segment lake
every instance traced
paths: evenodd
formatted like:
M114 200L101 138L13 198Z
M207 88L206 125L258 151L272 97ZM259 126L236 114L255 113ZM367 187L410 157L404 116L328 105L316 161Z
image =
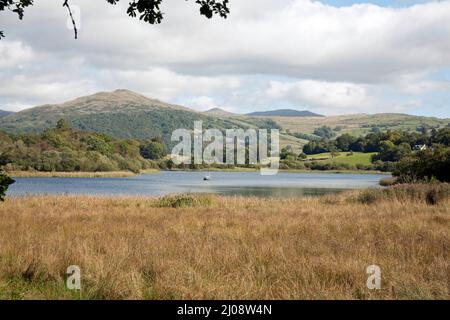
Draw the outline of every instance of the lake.
M379 180L387 175L380 174L348 174L326 173L287 173L283 172L273 176L262 176L257 172L212 172L210 181L203 181L206 172L190 172L164 171L156 174L146 174L125 178L16 178L16 183L11 185L7 193L10 196L16 196L46 194L76 194L110 196L135 196L139 195L156 196L178 193L213 193L223 195L233 195L267 197L289 197L309 195L320 195L339 192L347 189L377 188Z

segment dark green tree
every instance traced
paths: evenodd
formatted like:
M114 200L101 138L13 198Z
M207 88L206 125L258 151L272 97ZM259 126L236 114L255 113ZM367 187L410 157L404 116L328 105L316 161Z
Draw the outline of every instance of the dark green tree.
M435 179L444 182L450 182L450 148L440 145L436 145L431 149L423 150L403 158L395 166L394 175L398 177L400 182L415 182L417 181Z
M351 146L355 143L357 138L347 133L340 136L336 139L336 146L338 150L343 151L350 151Z
M431 138L431 139L433 143L442 144L448 146L450 145L450 128L446 127L448 128L443 128L437 131L435 131Z
M411 153L411 148L409 144L404 142L400 143L397 147L392 141L388 140L380 141L380 145L378 154L374 155L372 158L373 161L376 161L380 160L386 162L396 162L407 156Z
M64 131L70 129L71 129L71 127L70 123L66 120L65 119L61 119L57 121L56 128L58 130Z
M7 190L9 186L15 182L14 180L7 175L6 174L1 167L0 168L0 201L4 201L4 198ZM5 165L8 161L3 158L0 158L0 165L1 166Z
M314 134L318 136L323 138L330 139L334 136L334 132L333 131L330 127L326 126L322 126L322 127L317 128L314 130Z
M4 173L4 171L0 169L0 201L4 201L4 198L7 190L9 186L15 182L14 180Z
M280 158L281 160L290 159L294 159L295 161L296 157L297 157L292 148L290 145L287 145L281 149L280 154Z
M154 160L158 160L163 158L167 155L166 149L163 143L159 141L151 141L151 142L141 145L141 149L140 147L142 157L146 159Z
M111 155L113 152L111 144L107 141L107 137L105 135L97 134L93 134L87 138L87 141L88 151L95 151L107 156Z
M126 12L130 17L137 18L150 24L159 24L163 19L163 13L160 8L163 0L131 0ZM200 14L210 19L214 15L218 15L223 18L226 18L230 12L228 6L229 0L197 0L194 2L200 6ZM20 20L23 20L25 9L30 6L34 5L34 0L0 0L0 11L9 10L17 14ZM76 24L72 15L69 0L61 0L61 4L66 7L71 17L74 28L75 39L77 39L78 32ZM110 4L115 5L120 1L118 0L105 0ZM3 31L0 31L0 40L4 35Z

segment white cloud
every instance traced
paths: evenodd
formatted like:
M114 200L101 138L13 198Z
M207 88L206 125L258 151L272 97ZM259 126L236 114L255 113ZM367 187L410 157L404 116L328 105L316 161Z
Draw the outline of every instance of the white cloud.
M208 96L196 96L198 97L191 98L186 100L186 105L193 109L197 110L198 111L206 111L216 106L217 105L213 98L212 98Z
M227 90L232 91L239 87L240 81L238 77L225 76L221 77L192 76L179 74L164 68L153 68L146 70L109 70L103 72L98 80L106 84L110 87L127 87L131 82L134 89L149 96L156 97L160 99L173 101L180 95L193 96L197 96L201 97L216 91Z
M400 92L412 95L421 95L432 92L445 91L450 89L450 82L441 80L428 79L428 74L425 72L421 72L417 73L407 74L397 77L399 78L395 81L395 84L398 88Z
M259 108L277 107L286 102L326 113L375 112L397 108L407 111L427 103L425 94L448 89L449 80L432 80L431 75L450 67L450 1L432 2L402 8L382 7L370 4L360 4L347 7L336 7L311 0L231 0L231 15L226 21L219 18L208 20L198 15L198 8L193 1L165 0L163 8L166 14L162 25L151 26L125 15L127 2L122 0L118 6L112 6L103 1L82 0L72 1L82 9L80 39L75 41L71 30L66 29L66 12L51 0L41 0L27 12L23 21L10 14L2 16L2 27L8 37L0 42L0 105L25 105L54 102L99 90L127 88L161 99L202 108L202 105L222 105L234 110L250 111Z
M286 100L301 105L310 106L317 110L341 111L363 112L377 104L375 97L371 96L368 89L364 86L349 83L335 82L328 82L309 80L305 80L296 82L286 83L276 81L272 81L267 91L268 97Z
M26 46L20 41L14 41L10 42L2 41L0 43L0 70L4 68L12 68L16 67L20 68L22 63L29 62L34 56L32 49L30 47Z

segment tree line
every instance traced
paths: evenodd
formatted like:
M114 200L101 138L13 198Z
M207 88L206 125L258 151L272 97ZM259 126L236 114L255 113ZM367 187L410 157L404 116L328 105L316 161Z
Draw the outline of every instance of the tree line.
M356 137L348 134L344 134L334 139L323 139L319 141L310 141L303 149L303 154L314 154L328 152L334 153L339 152L377 152L372 156L371 160L374 165L384 171L390 171L397 177L397 182L411 182L436 180L441 181L450 182L450 126L442 128L429 130L425 128L421 128L417 132L390 130L383 132L374 132L362 137Z
M86 171L90 172L103 171L117 171L124 170L138 172L143 169L151 168L154 164L150 160L162 159L167 153L161 138L156 138L148 140L118 139L106 134L76 130L71 128L67 121L60 119L55 128L45 129L41 134L28 133L15 135L0 131L0 162L8 171L23 170L52 171Z
M430 147L434 144L441 144L448 145L450 138L450 127L440 128L441 129L423 130L417 132L393 130L389 130L385 132L376 132L370 133L364 136L353 136L349 134L343 134L334 139L324 138L319 140L311 141L303 147L303 152L308 155L329 152L351 152L374 152L389 153L386 151L391 151L397 147L401 150L418 148L420 146L425 146ZM391 158L385 159L386 155L382 155L384 161L398 161L400 157L396 157L393 153Z

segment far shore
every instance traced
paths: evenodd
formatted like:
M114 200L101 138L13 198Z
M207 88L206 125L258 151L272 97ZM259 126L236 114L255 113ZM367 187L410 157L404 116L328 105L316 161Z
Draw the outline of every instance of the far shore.
M145 170L138 174L130 171L122 171L100 172L60 172L52 171L54 172L32 171L15 171L7 172L11 177L16 178L32 178L37 177L60 178L121 178L132 177L141 174L159 173L159 170L153 169L151 170Z
M298 169L279 169L278 171L282 173L326 173L331 174L329 173L344 174L383 174L390 175L390 172L386 172L375 170L320 170ZM208 168L202 169L191 170L187 169L174 169L171 171L179 171L194 172L198 171L203 172L257 172L261 169L249 168L242 168L238 167L236 168L226 169L214 168L206 169Z
M169 170L149 169L143 170L139 173L135 173L130 171L93 172L60 172L52 171L54 172L34 171L12 171L6 173L14 178L36 178L41 177L46 178L123 178L137 176L143 174L155 174L164 171L191 172L256 172L260 169L248 168L235 167L237 168L219 169L221 168L197 169L175 169ZM332 173L339 174L384 174L388 175L391 173L372 170L313 170L291 169L280 169L279 172L284 173L319 173L328 174Z

